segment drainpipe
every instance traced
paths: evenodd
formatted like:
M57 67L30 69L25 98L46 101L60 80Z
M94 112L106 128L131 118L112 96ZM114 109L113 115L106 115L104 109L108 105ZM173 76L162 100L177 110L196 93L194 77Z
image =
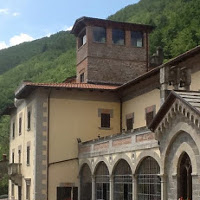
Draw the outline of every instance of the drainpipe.
M49 128L50 118L49 120L50 116L50 98L52 90L52 88L51 88L48 94L47 100L48 102L48 117L47 132L47 200L49 199L49 145L50 147L49 142Z
M146 67L147 73L149 70L149 45L148 36L148 32L146 32Z
M120 133L122 133L122 98L120 96Z

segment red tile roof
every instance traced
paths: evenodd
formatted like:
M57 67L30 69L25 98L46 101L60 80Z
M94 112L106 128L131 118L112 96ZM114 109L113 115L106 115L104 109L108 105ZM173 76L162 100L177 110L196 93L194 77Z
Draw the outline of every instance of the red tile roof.
M35 83L29 82L25 82L23 83L27 86L31 86L46 87L51 87L66 88L70 88L87 89L92 89L113 90L119 87L120 86L106 85L91 84L85 83Z

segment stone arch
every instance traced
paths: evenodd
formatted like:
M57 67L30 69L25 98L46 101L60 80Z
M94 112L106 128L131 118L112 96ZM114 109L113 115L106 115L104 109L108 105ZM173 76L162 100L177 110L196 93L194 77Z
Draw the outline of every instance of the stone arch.
M79 163L79 175L80 177L80 173L82 169L85 164L88 165L88 166L90 170L92 175L92 171L93 173L91 162L87 159L85 159Z
M168 145L165 148L163 152L164 158L164 159L166 158L166 154L176 138L181 132L185 132L185 133L189 134L195 143L196 144L200 144L200 139L196 131L192 126L187 123L183 122L180 122L176 124L169 133L169 137L168 141L170 141ZM198 146L196 145L198 147L199 153L200 151L200 150Z
M97 168L100 162L104 162L108 169L110 176L111 174L111 167L108 161L105 157L101 157L99 158L98 158L94 165L94 167L92 173L94 175Z
M144 151L141 153L140 154L136 159L135 166L134 164L133 174L137 174L136 173L141 163L146 157L150 157L154 158L157 162L160 168L160 174L163 174L164 172L163 167L160 156L154 151L152 150L147 150L149 151Z
M198 173L197 170L197 163L194 151L193 150L190 145L185 142L183 143L179 146L178 150L177 150L172 163L173 163L173 175L177 175L177 171L179 162L181 156L184 152L187 153L190 158L192 166L192 174L195 175Z
M119 162L121 160L125 160L129 165L131 169L133 175L133 166L134 164L129 157L125 154L119 154L121 155L117 155L115 159L113 160L112 165L111 173L113 176L113 173L115 169L115 168Z
M198 152L200 152L199 145L198 147L197 143L200 143L200 139L197 134L196 130L190 125L184 122L178 122L180 123L176 124L169 133L169 140L168 138L169 144L165 146L165 150L164 148L162 155L163 153L163 158L162 163L163 161L163 166L167 165L166 164L167 155L171 147L178 136L179 134L184 133L188 134L192 139L198 149ZM188 151L193 155L190 150ZM188 148L189 149L192 147ZM188 155L190 156L189 153ZM192 151L193 153L193 150Z

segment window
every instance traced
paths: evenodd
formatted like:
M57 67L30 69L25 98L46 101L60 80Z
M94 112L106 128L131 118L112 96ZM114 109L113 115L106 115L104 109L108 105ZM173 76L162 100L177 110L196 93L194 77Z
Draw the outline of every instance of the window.
M28 111L27 116L27 130L30 130L31 128L31 111Z
M10 183L12 184L11 191L11 196L14 197L14 183Z
M84 81L84 73L81 73L80 76L80 82L83 83Z
M79 48L85 44L86 44L87 40L86 34L86 30L85 29L80 33L78 41L78 48Z
M132 46L137 47L142 47L143 45L143 33L138 31L132 31L131 34L131 42Z
M146 157L141 163L138 170L137 175L137 181L138 195L138 199L158 200L162 199L161 198L161 181L159 176L160 172L160 168L158 164L154 158L150 157Z
M21 150L18 150L18 155L19 163L21 163Z
M27 146L27 165L30 165L30 146Z
M15 136L15 123L13 121L12 128L12 137L14 140Z
M112 32L112 38L113 44L122 45L126 44L125 43L125 32L123 30L117 29L113 29Z
M89 166L86 164L84 164L80 172L80 200L91 200L92 198L92 176Z
M72 197L71 198L72 187L57 187L57 200L71 199Z
M132 173L131 169L129 165L126 161L122 159L122 160L119 161L115 168L114 173L114 199L117 200L132 200Z
M146 115L145 116L146 120L146 124L148 127L151 123L155 115L156 110L156 106L154 104L153 106L147 107L145 110Z
M97 199L109 200L110 191L109 173L108 169L104 162L100 162L98 165L95 176L95 180L96 198Z
M102 27L93 27L93 41L96 42L101 43L105 43L106 41L106 29Z
M110 128L110 114L105 113L101 113L101 127L108 128Z
M30 190L31 180L30 179L26 179L26 200L30 200Z
M22 129L22 118L20 116L19 121L19 135L21 135Z
M127 131L129 131L133 129L134 117L134 113L133 113L126 115L126 121Z
M14 160L15 155L14 157L14 152L12 152L12 163L14 163L15 159Z

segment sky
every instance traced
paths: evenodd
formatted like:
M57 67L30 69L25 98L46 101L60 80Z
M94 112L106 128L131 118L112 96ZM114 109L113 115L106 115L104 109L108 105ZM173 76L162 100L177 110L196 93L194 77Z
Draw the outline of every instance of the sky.
M0 0L0 49L7 48L16 45L25 41L31 41L43 37L48 36L62 30L70 30L74 23L76 19L82 17L82 16L95 17L104 19L113 14L117 11L126 6L132 4L136 3L140 0Z

